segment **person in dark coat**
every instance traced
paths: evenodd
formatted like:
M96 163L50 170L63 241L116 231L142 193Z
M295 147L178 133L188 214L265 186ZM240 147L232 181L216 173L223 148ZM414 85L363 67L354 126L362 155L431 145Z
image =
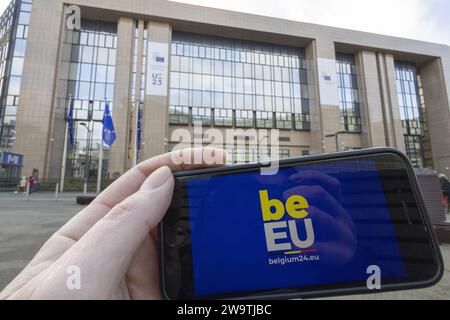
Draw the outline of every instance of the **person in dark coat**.
M450 182L448 178L444 175L440 175L439 177L441 186L442 194L442 202L446 209L449 215L450 213Z

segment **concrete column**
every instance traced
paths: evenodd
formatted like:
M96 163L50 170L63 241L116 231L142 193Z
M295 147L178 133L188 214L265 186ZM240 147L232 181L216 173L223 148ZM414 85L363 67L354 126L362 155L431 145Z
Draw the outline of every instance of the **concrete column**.
M112 115L114 121L117 139L111 149L109 163L109 173L112 178L122 174L127 170L128 150L129 124L131 88L132 62L134 42L134 22L132 18L126 17L120 17L118 21L118 42L116 68L115 81L114 104L114 109Z
M425 103L428 120L428 124L433 152L433 158L436 170L440 173L448 175L450 174L450 161L450 117L449 94L446 89L446 81L445 76L449 76L444 73L443 60L439 59L435 59L430 62L420 67L419 71L421 76ZM450 71L450 65L447 64L448 73ZM450 62L448 59L446 63Z
M386 132L387 141L389 147L396 148L402 152L406 152L406 149L402 124L401 121L398 100L398 96L396 84L395 67L394 59L392 54L388 54L378 53L377 57L378 67L378 75L380 82L381 94Z
M142 124L143 135L142 139L143 145L142 149L143 155L143 160L163 153L167 152L168 124L168 117L169 89L167 89L167 96L155 96L146 94L144 105ZM169 46L169 53L172 34L171 26L166 23L154 22L152 21L148 23L149 41L154 42L167 43ZM147 72L147 79L151 76L148 69ZM153 59L150 55L147 59ZM168 83L170 79L167 79ZM169 78L169 73L167 75Z
M336 69L336 60L335 47L333 41L328 41L316 40L318 68L319 99L322 113L323 129L324 135L336 133L342 129L341 127L340 110L338 99L337 74ZM321 67L321 64L328 61L330 68ZM331 77L331 81L327 82L325 78L327 76ZM335 96L330 96L332 90L334 95ZM331 142L330 146L333 146L333 142ZM328 144L327 142L327 149L329 152ZM325 88L328 92L325 92Z
M326 135L334 134L342 130L341 123L341 114L338 99L337 71L336 66L336 59L335 46L333 41L329 39L315 39L316 52L317 72L317 82L319 90L318 99L321 111L322 131L322 140L325 144L325 152L336 152L335 138L326 138Z
M360 102L362 122L362 144L364 148L377 147L382 147L387 145L383 113L383 108L380 93L380 84L378 76L376 52L368 51L361 51L354 55L358 73L358 85L360 97Z
M57 73L54 66L58 64L60 35L63 19L63 2L54 0L42 0L33 2L33 13L31 17L26 53L21 84L20 104L18 109L16 130L17 134L15 143L12 152L24 155L24 162L23 175L31 175L34 168L38 169L40 178L47 178L47 164L51 139L51 130L53 119L54 94L57 81Z
M134 105L130 106L130 127L128 141L129 141L127 163L127 168L131 168L133 166L134 156L134 152L137 144L136 139L136 125L137 109L141 101L141 94L140 90L142 83L142 77L141 79L143 58L142 56L143 50L143 44L145 21L140 19L138 22L138 34L136 52L132 54L135 55L136 63L136 77L134 99Z
M58 64L56 68L57 72L57 86L55 92L54 103L50 136L50 141L51 141L48 152L48 159L46 173L46 178L52 180L59 180L61 176L61 172L64 148L64 142L66 126L66 120L68 92L68 82L67 80L69 73L71 49L71 45L65 41L67 35L71 36L74 31L67 30L63 24L61 27L61 36L59 40L60 46ZM76 92L69 92L73 94Z
M318 73L316 43L314 39L306 46L305 51L307 60L310 103L311 131L310 130L311 139L310 154L319 154L325 152L323 143L324 139L322 120L322 115L320 106L319 95Z

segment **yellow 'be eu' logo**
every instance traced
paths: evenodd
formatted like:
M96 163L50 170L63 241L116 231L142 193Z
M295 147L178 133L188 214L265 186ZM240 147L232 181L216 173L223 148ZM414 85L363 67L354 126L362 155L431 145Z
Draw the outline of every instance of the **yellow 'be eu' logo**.
M302 249L310 248L314 243L315 239L312 220L308 218L309 214L307 210L310 208L308 201L303 197L299 195L294 195L287 199L286 204L277 199L269 199L268 190L260 191L260 200L264 224L267 247L269 252L288 251L295 250L295 248ZM297 220L303 220L306 232L306 240L300 240L297 228ZM286 213L293 219L289 221L281 221L284 217ZM283 242L280 240L289 240L290 237L290 242ZM287 228L289 232L289 238L287 232Z

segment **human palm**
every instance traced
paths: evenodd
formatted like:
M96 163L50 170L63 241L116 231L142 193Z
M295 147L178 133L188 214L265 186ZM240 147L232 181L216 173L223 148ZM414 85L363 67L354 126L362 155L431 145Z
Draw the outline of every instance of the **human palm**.
M172 154L166 154L151 159L135 167L116 181L91 204L83 210L50 238L35 257L13 282L0 293L0 299L157 299L161 298L159 287L159 267L156 228L168 209L172 198L174 183L172 172L181 169L191 169L205 166L205 164L193 165L177 165L172 162ZM195 149L186 152L192 152L191 158L198 159L197 153L204 153L207 149ZM219 158L223 159L225 155L222 150L213 150L222 154Z

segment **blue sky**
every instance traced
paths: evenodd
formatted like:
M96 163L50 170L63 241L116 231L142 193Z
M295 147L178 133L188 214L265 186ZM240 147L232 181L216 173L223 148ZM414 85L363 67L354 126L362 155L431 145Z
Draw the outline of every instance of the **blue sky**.
M181 2L257 14L338 27L384 34L446 44L450 46L450 0L444 0L319 0L207 0L176 0ZM2 12L10 0L0 0L0 11Z

